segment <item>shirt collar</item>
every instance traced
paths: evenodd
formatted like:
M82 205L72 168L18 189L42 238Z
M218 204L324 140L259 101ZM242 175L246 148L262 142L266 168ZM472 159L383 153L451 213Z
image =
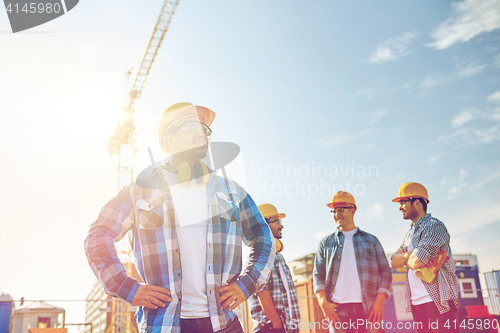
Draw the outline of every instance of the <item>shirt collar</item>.
M430 213L427 213L418 220L417 221L414 226L416 227L416 226L421 224L423 223L432 217Z

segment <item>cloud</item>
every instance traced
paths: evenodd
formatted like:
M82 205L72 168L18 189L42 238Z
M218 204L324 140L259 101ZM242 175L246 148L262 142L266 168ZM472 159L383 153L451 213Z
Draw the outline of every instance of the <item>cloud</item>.
M410 43L418 36L419 32L407 32L402 35L397 37L388 39L376 47L376 48L366 61L366 62L374 64L394 60L411 53L407 48Z
M500 129L496 126L491 126L490 128L484 129L460 128L454 133L440 137L435 142L441 142L447 144L453 143L457 143L462 146L468 146L483 143L489 143L495 141L500 140Z
M459 77L467 77L475 74L480 72L485 68L489 66L484 64L480 65L477 65L473 63L471 63L464 68L459 70L456 74Z
M380 110L376 110L370 113L370 115L374 116L375 117L380 117L387 114L388 112L387 110L383 109L378 109Z
M389 113L387 110L383 109L379 109L369 113L369 116L373 118L369 121L369 124L375 123L379 121L381 117Z
M489 101L499 102L500 104L500 91L498 91L488 96L487 99Z
M448 195L448 199L453 199L457 197L462 192L462 188L464 188L467 184L466 180L469 176L469 174L466 170L462 169L460 171L459 169L458 179L457 179L453 181L455 185L451 187L448 191L449 197Z
M367 98L368 99L373 99L378 92L379 92L378 90L373 88L368 88L370 89L363 89L359 90L354 93L354 96L363 96Z
M432 165L440 159L441 159L442 155L441 153L430 157L428 160L428 164L431 165Z
M431 37L436 40L432 43L428 44L428 46L441 50L445 49L458 42L467 42L479 34L493 31L500 28L500 0L467 0L460 2L452 3L453 11L450 17L433 30Z
M473 119L475 118L474 113L477 113L477 111L473 110L469 111L464 111L460 113L453 119L451 123L451 127L454 128L460 127L462 126Z
M384 212L384 208L382 204L374 204L376 205L370 207L368 211L364 216L365 219L369 221L376 220L380 220L383 218Z
M341 144L350 141L351 138L349 136L345 135L337 135L332 137L327 141L325 141L321 143L321 146L326 147L328 147Z
M488 174L484 177L482 181L476 183L472 188L473 191L476 190L498 178L500 178L500 168L499 168Z
M469 62L466 64L462 64L458 63L453 71L447 74L443 74L427 75L421 84L421 87L426 89L442 85L451 83L468 77L479 73L486 68L490 66L490 64L479 64L475 62Z
M372 131L370 130L364 130L357 133L350 135L340 135L332 136L320 143L320 146L324 147L328 147L341 144L346 143L356 138L364 136L370 132Z
M500 211L500 206L496 205L483 206L475 205L471 205L468 207L462 207L450 216L446 216L447 220L442 219L454 235L465 233L491 223L499 221ZM472 222L470 216L474 217Z
M440 81L428 75L423 81L421 84L421 87L426 88L430 88L439 84Z

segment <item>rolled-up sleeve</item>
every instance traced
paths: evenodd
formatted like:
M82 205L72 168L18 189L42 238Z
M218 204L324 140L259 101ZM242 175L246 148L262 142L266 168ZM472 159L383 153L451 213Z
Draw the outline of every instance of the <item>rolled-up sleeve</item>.
M380 278L380 281L377 293L384 293L387 295L387 299L390 298L390 291L392 283L392 271L391 269L383 248L379 240L375 236L375 252L377 260L378 270L378 274Z
M239 217L242 229L242 239L245 245L250 246L250 251L248 263L244 271L239 277L236 283L243 292L246 298L262 288L266 284L271 272L275 258L276 250L275 244L272 238L271 232L269 227L262 216L253 200L244 190L240 188L240 195L243 199L239 205Z
M450 237L448 232L444 224L440 221L424 227L426 229L422 230L421 236L413 252L416 257L425 264L432 258L436 256L438 252L442 247L445 243L449 242Z
M326 259L324 255L324 250L326 239L323 239L320 243L316 254L313 272L313 288L315 293L321 290L325 290L326 288L325 282L326 278Z

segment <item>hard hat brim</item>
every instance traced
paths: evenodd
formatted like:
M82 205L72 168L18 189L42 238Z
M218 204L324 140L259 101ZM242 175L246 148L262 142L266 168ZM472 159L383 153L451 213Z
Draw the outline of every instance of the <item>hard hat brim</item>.
M265 219L282 219L286 217L286 214L282 213L277 213L279 214L269 215L271 216L266 216Z
M334 208L341 207L351 207L358 208L354 204L346 202L331 202L327 204L328 207L332 209Z
M421 196L412 196L410 197L398 197L393 199L392 202L400 202L400 201L413 199L420 198L425 200L427 204L431 201Z

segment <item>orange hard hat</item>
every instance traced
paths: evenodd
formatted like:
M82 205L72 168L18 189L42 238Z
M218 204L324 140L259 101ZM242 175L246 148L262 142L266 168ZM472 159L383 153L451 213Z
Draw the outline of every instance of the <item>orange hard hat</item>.
M163 112L158 128L158 133L160 145L163 150L168 153L167 147L164 138L166 132L173 126L179 125L188 121L198 121L210 127L215 117L215 113L206 107L194 105L187 102L180 102L172 105Z
M348 192L342 191L337 191L332 197L331 202L327 204L328 207L332 209L338 207L354 207L356 210L356 204L353 195Z
M397 202L414 198L422 198L428 203L430 202L428 198L428 193L425 187L422 185L418 183L413 182L409 182L404 184L400 187L398 192L398 196L391 201L393 202Z
M274 205L267 203L258 206L258 208L260 212L265 219L267 218L276 219L274 220L281 219L287 216L283 213L279 213Z

